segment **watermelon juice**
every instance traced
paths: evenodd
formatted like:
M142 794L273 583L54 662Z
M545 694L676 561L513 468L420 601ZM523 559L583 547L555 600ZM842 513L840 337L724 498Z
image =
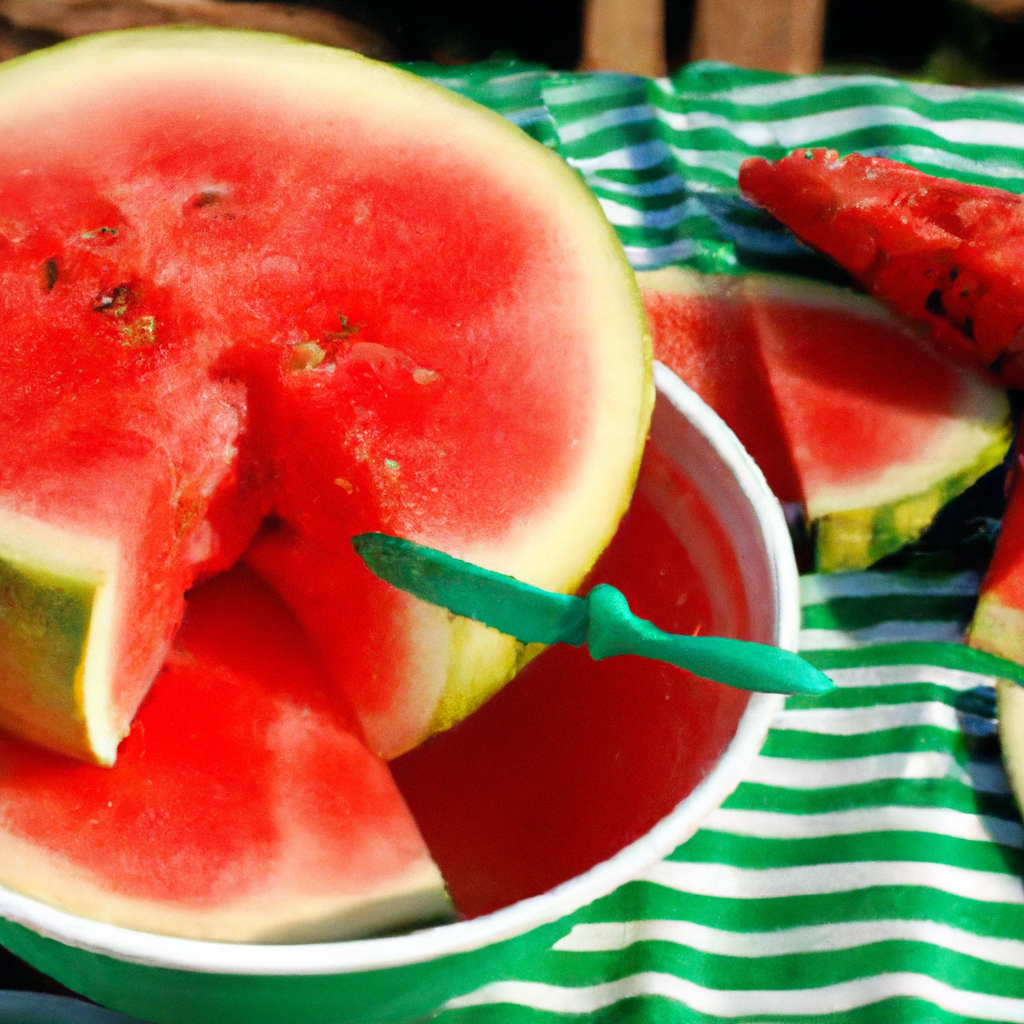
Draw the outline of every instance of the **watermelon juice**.
M593 661L585 649L560 645L546 650L472 717L392 762L392 771L460 911L473 917L543 892L591 868L646 833L688 795L715 764L732 739L750 694L696 677L677 667L629 656ZM657 448L649 447L632 507L581 592L602 581L619 587L635 612L667 631L749 636L739 565L722 528L695 488L668 464Z

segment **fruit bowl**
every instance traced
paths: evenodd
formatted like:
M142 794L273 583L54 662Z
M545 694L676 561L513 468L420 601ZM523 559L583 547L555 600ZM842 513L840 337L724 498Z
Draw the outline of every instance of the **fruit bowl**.
M497 910L455 923L365 940L286 945L231 944L180 939L131 930L75 916L0 888L0 942L32 965L100 1004L153 1021L229 1022L323 1021L380 1024L421 1019L456 999L504 977L517 959L549 948L570 930L574 913L638 875L691 836L738 783L748 763L758 753L781 696L730 691L728 701L712 700L717 684L698 682L693 707L717 708L715 727L685 753L690 762L674 808L623 848L566 881ZM666 368L656 366L658 396L640 492L657 490L655 506L699 573L712 610L710 629L795 650L799 625L797 573L785 521L760 472L724 423ZM648 560L633 567L640 575Z

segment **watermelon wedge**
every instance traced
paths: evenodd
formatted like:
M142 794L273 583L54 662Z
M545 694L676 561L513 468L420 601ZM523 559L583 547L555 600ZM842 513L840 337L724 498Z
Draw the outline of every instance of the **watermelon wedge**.
M631 270L595 200L565 163L498 116L396 69L346 53L260 34L174 29L91 36L0 67L0 381L0 651L0 725L59 751L108 765L168 650L190 584L245 557L297 613L375 752L390 758L465 715L508 680L531 654L509 638L414 601L373 578L350 549L349 536L374 529L397 533L550 589L573 590L602 550L629 501L652 406L649 344Z
M832 285L768 275L704 276L675 267L638 275L658 358L682 377L733 429L764 472L779 500L803 505L807 519L816 526L816 559L819 572L862 568L919 537L945 503L1002 460L1011 440L1009 409L1005 394L983 377L936 352L871 299Z
M927 325L939 346L965 364L996 372L1009 387L1024 387L1024 201L1014 193L930 176L890 159L822 150L797 150L773 165L760 158L744 161L738 181L743 192L778 218L800 238L835 259L871 293L914 321Z
M85 764L0 734L0 884L86 917L153 932L227 941L313 941L343 938L452 914L442 881L386 765L367 750L353 716L344 708L297 621L270 588L241 567L198 587L190 596L184 622L167 665L144 704L113 768Z

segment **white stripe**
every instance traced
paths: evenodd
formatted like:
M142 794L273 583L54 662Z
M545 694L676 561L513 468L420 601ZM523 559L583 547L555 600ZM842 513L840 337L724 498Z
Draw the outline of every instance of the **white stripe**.
M939 701L925 701L891 705L878 705L854 708L821 708L787 709L779 713L772 722L772 728L778 730L793 730L832 735L857 735L884 730L912 726L932 726L951 731L966 731L973 735L986 735L995 732L995 724L989 719L965 713Z
M653 121L656 117L656 109L648 103L615 108L557 127L558 134L561 142L565 144L576 142L590 135L616 126L649 120Z
M708 954L744 958L788 955L851 949L875 943L895 940L921 942L1004 966L1024 968L1024 941L978 935L946 924L916 920L885 920L857 921L756 932L731 932L686 921L661 920L576 924L569 934L553 945L554 950L572 952L594 952L622 950L637 942L662 941L688 947Z
M710 218L718 223L721 219L710 212L699 199L692 197L671 206L655 210L645 210L624 204L608 198L598 197L598 201L610 222L618 226L666 229L676 226L685 220L697 217Z
M614 150L594 157L582 158L567 158L567 162L585 175L604 170L644 170L670 160L673 152L663 140L656 139L651 141Z
M905 779L951 779L976 791L1003 794L1010 792L1004 771L999 762L969 761L964 767L947 751L919 751L832 760L789 759L764 756L757 757L745 773L744 781L785 788L808 790L863 784L882 780Z
M691 238L682 238L661 246L648 247L625 245L623 247L631 266L636 270L644 270L664 266L670 263L681 261L689 258L699 251L700 245Z
M800 249L800 245L791 235L762 230L731 222L696 197L691 197L672 206L657 210L645 210L623 204L611 199L599 196L598 200L609 221L618 227L638 227L662 230L668 230L689 219L702 218L711 219L723 236L742 245L746 248L777 255L790 254Z
M543 90L544 101L549 105L567 105L619 94L624 88L639 82L635 77L613 72L591 74L574 82L560 85L544 85Z
M521 127L540 122L548 119L548 115L546 109L542 106L537 107L523 108L513 111L505 112L503 116L511 122Z
M981 576L973 571L955 574L915 575L910 574L869 572L847 572L824 575L819 574L802 576L800 580L801 605L807 606L825 603L836 598L873 597L896 595L927 596L975 596L978 590Z
M1017 875L982 871L939 863L908 861L864 861L818 864L762 869L740 868L726 864L661 861L643 874L642 879L675 891L696 895L733 899L771 899L787 897L844 893L878 887L908 886L929 888L976 901L1010 904L1024 904L1024 881Z
M806 839L888 832L920 832L977 842L994 843L1014 848L1024 848L1024 827L1017 821L939 807L919 807L886 805L873 807L808 814L783 814L775 812L718 808L704 823L703 830L770 839Z
M1024 177L1024 171L1019 165L991 160L977 160L942 150L929 147L906 144L901 145L866 148L859 151L868 156L881 156L909 163L934 165L956 171L961 171L1001 179L1019 179Z
M929 621L893 620L854 630L847 631L830 629L804 629L800 630L799 645L800 650L849 649L880 643L903 642L960 642L966 623L945 620Z
M704 111L678 112L658 110L658 118L675 131L685 132L708 128L721 129L753 147L781 146L786 149L807 145L869 127L910 127L922 129L947 142L976 146L985 145L1024 149L1024 124L969 118L944 121L930 119L908 108L874 104L838 109L772 121L732 121L725 116Z
M930 683L961 692L984 688L994 689L995 679L990 675L923 664L919 665L908 665L890 665L855 668L827 669L827 674L839 688L857 688L905 684Z
M734 179L738 177L739 169L742 162L749 157L750 153L738 153L729 151L689 149L672 146L671 153L683 166L711 169L724 174ZM692 189L694 183L688 182L688 186Z
M950 1012L977 1019L1024 1024L1024 1000L960 990L924 975L907 972L894 972L816 988L769 990L722 990L708 988L670 974L643 972L610 982L575 988L562 987L538 982L509 981L495 982L446 1003L445 1009L504 1003L526 1006L543 1011L567 1014L593 1013L629 998L657 995L681 1003L705 1014L724 1017L749 1016L761 1022L768 1015L839 1013L904 995L924 999Z
M646 197L676 194L686 195L686 184L678 174L673 172L655 180L637 183L617 181L594 174L587 177L587 185L594 190L599 189L624 195L628 195L640 198Z

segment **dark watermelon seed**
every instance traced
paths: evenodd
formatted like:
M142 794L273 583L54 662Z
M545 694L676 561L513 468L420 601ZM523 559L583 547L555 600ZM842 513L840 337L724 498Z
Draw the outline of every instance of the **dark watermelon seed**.
M45 287L47 291L52 291L57 281L59 272L57 262L55 258L50 258L45 261L43 265L43 272Z
M961 327L962 332L967 339L973 341L974 339L974 326L972 317L966 317Z
M950 282L955 282L959 275L959 268L955 266L949 271L949 278Z
M940 289L934 289L929 294L925 302L925 307L928 312L935 316L943 316L946 311L942 299L942 294Z

